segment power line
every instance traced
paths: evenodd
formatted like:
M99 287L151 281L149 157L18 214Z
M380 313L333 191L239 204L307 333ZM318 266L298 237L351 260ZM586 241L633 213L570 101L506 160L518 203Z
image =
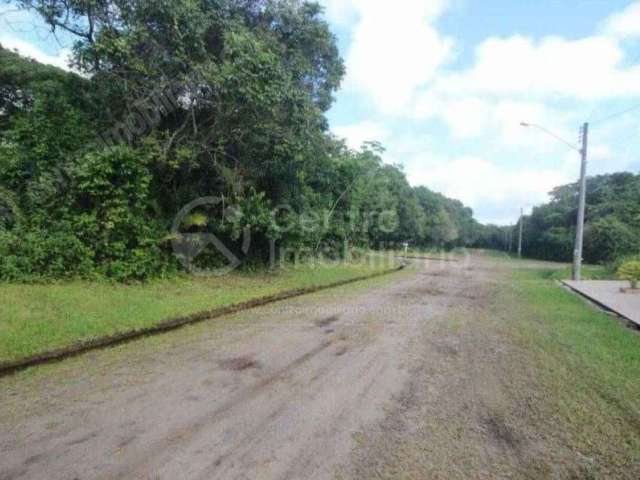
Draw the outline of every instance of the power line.
M640 60L640 52L636 53L631 59L627 61L627 64L632 65L636 63L636 62ZM601 108L597 102L594 102L594 106L593 108L587 117L588 118L592 118L596 111L600 109ZM594 123L596 122L592 122L590 123ZM596 121L599 122L600 120Z
M619 112L591 122L593 124L597 124L613 119L631 112L635 110L640 109L640 104L637 104L633 106Z

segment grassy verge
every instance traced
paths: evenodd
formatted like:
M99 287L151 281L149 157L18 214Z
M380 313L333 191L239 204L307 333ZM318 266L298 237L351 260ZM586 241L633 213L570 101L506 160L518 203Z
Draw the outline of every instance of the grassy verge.
M557 272L543 269L533 270L515 270L512 286L512 307L514 311L513 333L531 353L553 406L554 422L559 422L565 429L570 447L593 461L593 477L633 478L633 472L640 472L640 335L624 326L615 319L588 306L577 296L561 288L551 280Z
M538 277L549 280L566 280L572 278L572 265L566 263L545 261L526 258L518 258L516 254L510 254L503 252L486 250L481 252L489 257L501 262L505 262L509 268L518 268L535 270L539 270ZM595 265L587 264L582 266L582 276L583 280L617 280L616 273L609 268L601 265Z
M595 265L584 265L582 268L582 273L581 275L583 280L616 280L618 279L615 272L603 266ZM570 279L572 275L572 267L568 266L561 269L547 272L547 279L562 280Z
M290 290L326 285L383 271L393 266L387 262L364 262L360 264L343 264L331 266L305 265L273 272L246 274L237 272L223 277L201 278L179 278L134 285L78 282L44 285L0 284L0 363L19 360L36 354L69 346L79 342L156 325L167 319L231 305Z

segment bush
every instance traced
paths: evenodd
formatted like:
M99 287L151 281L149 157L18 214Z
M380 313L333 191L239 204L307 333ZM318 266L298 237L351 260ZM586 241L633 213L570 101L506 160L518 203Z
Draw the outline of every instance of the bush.
M102 151L87 153L75 167L72 173L73 181L71 193L74 205L70 218L72 224L70 228L95 255L96 270L99 274L122 281L139 280L162 273L167 265L167 260L159 246L159 241L166 233L160 220L150 210L150 186L152 177L148 167L150 159L144 153L125 146L119 146Z
M151 178L146 157L125 145L98 152L90 152L74 161L68 169L72 180L65 187L64 195L60 194L60 202L46 211L35 209L22 225L0 226L0 281L22 281L77 277L88 278L105 277L121 281L141 280L160 275L174 268L175 263L160 246L160 239L167 234L164 222L150 211L149 200Z
M618 257L610 263L605 264L606 268L609 272L616 273L620 268L620 267L626 263L634 261L640 261L640 254L635 255L626 255Z
M58 231L54 232L35 229L29 230L18 229L11 231L0 231L0 280L7 281L28 281L52 278L89 277L94 268L94 258L92 250L81 242L73 233Z
M568 228L554 227L546 231L542 232L539 236L532 238L529 242L525 242L524 247L525 255L537 258L555 261L565 261L573 257L573 252L575 236L575 231Z
M632 289L637 289L640 281L640 261L635 261L630 261L625 263L620 267L618 271L618 275L621 279L630 281Z
M637 233L628 225L613 216L609 216L588 224L585 230L585 235L584 256L586 261L590 263L607 263L611 262L615 259L638 251L640 247Z

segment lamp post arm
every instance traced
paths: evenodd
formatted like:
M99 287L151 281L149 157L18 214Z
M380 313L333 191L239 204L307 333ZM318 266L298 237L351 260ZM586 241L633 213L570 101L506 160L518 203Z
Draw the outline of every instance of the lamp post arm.
M557 135L551 131L540 125L522 122L521 125L527 127L533 127L538 129L557 140L566 145L577 152L582 153L581 149L570 142Z

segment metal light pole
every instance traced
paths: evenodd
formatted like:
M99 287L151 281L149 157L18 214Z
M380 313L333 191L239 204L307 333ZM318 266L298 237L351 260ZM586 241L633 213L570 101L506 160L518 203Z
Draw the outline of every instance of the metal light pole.
M523 234L524 214L524 209L521 208L521 212L519 230L519 234L518 253L518 257L522 259L522 254Z
M587 157L588 143L589 123L584 123L582 130L582 147L579 148L567 141L545 128L539 125L521 122L521 126L526 127L534 127L553 137L573 149L579 152L581 156L581 170L579 184L579 199L578 214L572 276L574 281L581 281L582 256L583 254L584 229L586 205L587 167Z

